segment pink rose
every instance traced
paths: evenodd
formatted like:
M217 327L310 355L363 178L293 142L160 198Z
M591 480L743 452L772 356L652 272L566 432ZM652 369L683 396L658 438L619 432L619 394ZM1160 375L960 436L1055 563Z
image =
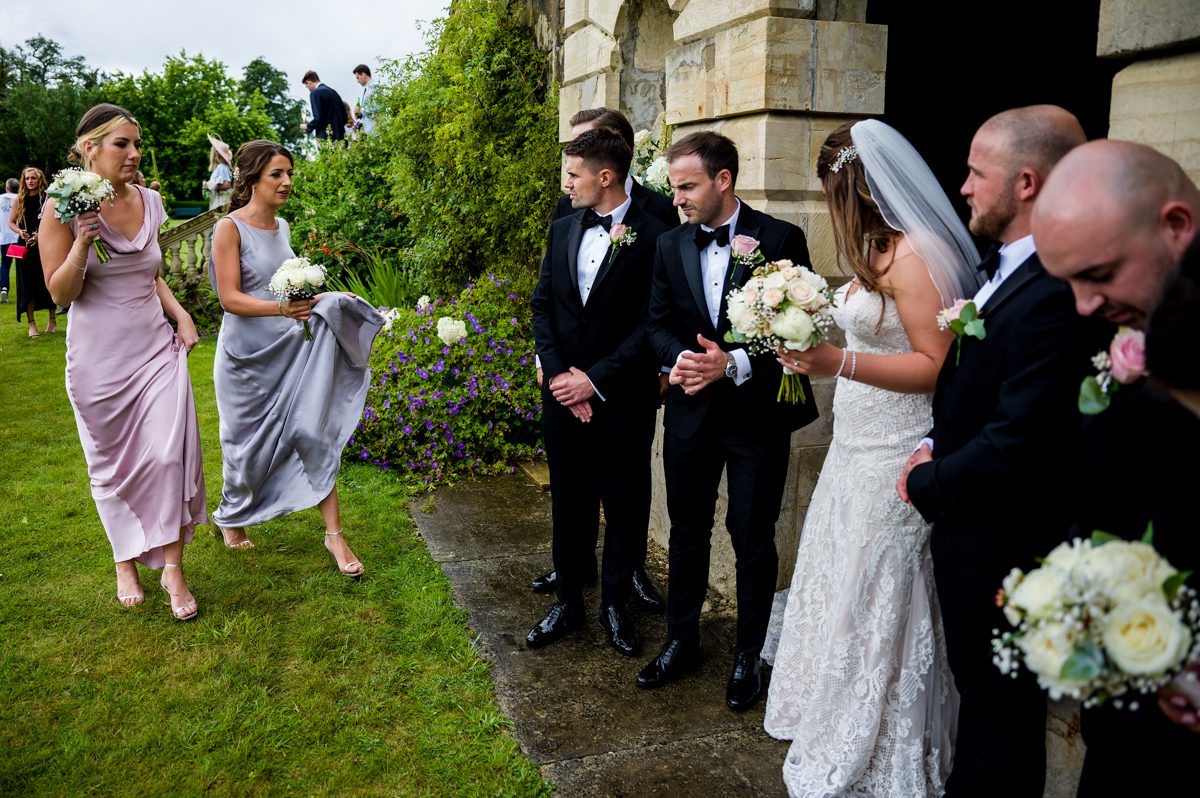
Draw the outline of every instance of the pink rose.
M611 226L610 235L611 240L615 243L619 242L624 235L628 228L624 223L616 223Z
M731 241L731 248L733 253L738 256L747 257L751 255L759 246L760 242L753 238L743 235L736 235Z
M963 309L968 303L971 300L963 299L959 299L951 306L944 311L945 317L947 323L954 321L958 319Z
M1122 326L1110 345L1111 372L1115 380L1123 384L1133 383L1145 375L1144 332Z

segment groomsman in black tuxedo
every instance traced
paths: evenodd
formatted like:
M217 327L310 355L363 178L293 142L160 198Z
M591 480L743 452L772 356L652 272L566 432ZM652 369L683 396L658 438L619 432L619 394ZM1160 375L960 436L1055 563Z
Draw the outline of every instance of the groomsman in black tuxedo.
M660 237L654 264L648 334L661 363L671 367L670 388L666 401L663 455L671 527L669 549L670 579L667 606L668 640L658 655L637 676L637 686L648 689L664 686L701 662L702 654L699 619L708 584L710 540L721 473L726 471L729 503L726 522L736 556L738 614L734 665L727 687L726 702L733 710L748 710L762 693L761 654L779 569L774 536L788 467L791 433L818 417L810 385L804 380L807 403L789 404L776 401L782 370L774 355L750 356L745 348L722 340L730 327L724 307L729 291L744 284L753 271L733 258L730 241L738 235L755 239L766 261L789 259L798 265L810 263L804 234L798 227L752 209L734 196L739 154L732 140L713 132L699 132L675 142L668 150L670 180L675 189L675 202L689 222Z
M645 318L655 242L666 227L632 203L623 188L633 152L622 137L603 128L584 132L566 147L566 187L578 212L552 223L538 283L532 299L534 333L543 376L543 429L551 482L556 601L526 638L527 647L540 649L583 625L583 590L594 561L601 501L606 519L603 553L600 621L616 651L631 657L640 652L637 632L625 609L634 571L644 559L651 495L650 457L658 402L658 366L645 338Z
M301 124L301 131L312 131L318 139L330 138L339 141L344 139L345 134L346 114L342 99L336 91L322 82L315 71L310 70L302 77L302 83L310 92L310 99L312 118L310 122Z
M599 107L579 111L570 118L572 140L588 129L604 128L619 134L633 151L634 147L634 130L627 117L618 110ZM662 222L669 229L680 225L679 215L670 198L640 184L630 176L626 176L625 189L635 207L642 209ZM562 218L574 212L569 196L563 195L556 205L554 219Z
M1142 329L1188 246L1195 248L1200 214L1200 191L1175 162L1144 145L1106 140L1089 143L1069 153L1053 171L1035 208L1031 226L1048 272L1070 283L1080 315L1103 315L1112 322ZM1200 573L1200 548L1195 495L1200 473L1195 454L1200 450L1200 420L1167 393L1143 379L1113 392L1108 409L1084 419L1084 446L1076 471L1080 474L1073 536L1087 537L1097 529L1137 541L1152 522L1154 547L1179 569ZM1185 694L1164 688L1157 704L1150 696L1141 699L1137 710L1106 705L1082 711L1082 731L1087 748L1079 796L1168 795L1196 783L1185 767L1200 747L1198 708ZM1131 767L1132 762L1155 763L1150 767ZM1190 585L1200 587L1194 575Z
M600 107L579 111L570 118L572 141L587 130L606 129L620 136L633 152L634 146L634 131L627 117L618 110ZM670 199L637 183L630 174L624 180L625 191L634 207L661 221L668 229L680 225L678 213ZM644 537L638 546L640 556L634 551L638 564L632 575L632 597L644 608L660 613L665 607L665 603L657 587L645 568L646 542ZM555 593L557 573L553 570L532 580L531 589L537 593ZM554 216L555 221L577 212L568 193L558 200ZM596 566L593 556L586 574L590 582L595 582ZM665 374L660 391L666 392Z
M933 524L931 545L949 661L961 699L954 765L946 786L946 796L1042 796L1045 777L1046 698L1029 677L1016 680L1001 674L992 662L991 631L1006 624L993 598L1012 567L1028 567L1062 540L1070 518L1062 473L1072 465L1078 444L1077 390L1105 333L1075 314L1070 289L1043 270L1029 228L1033 204L1055 162L1086 139L1076 117L1053 105L1009 110L991 118L978 130L970 146L967 179L961 190L971 208L970 232L1000 244L982 264L990 278L973 298L985 325L985 338L963 338L960 358L946 357L933 400L934 428L903 469L896 490Z

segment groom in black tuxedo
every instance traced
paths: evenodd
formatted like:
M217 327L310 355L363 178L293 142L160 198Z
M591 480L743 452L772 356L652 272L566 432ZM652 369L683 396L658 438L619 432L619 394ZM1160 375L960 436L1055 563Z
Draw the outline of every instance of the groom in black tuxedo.
M618 110L599 107L579 111L570 118L572 141L587 130L604 129L620 136L632 152L634 148L634 131L627 117ZM679 225L678 214L670 199L637 183L630 174L624 178L624 187L633 207L659 220L669 229ZM633 544L637 550L633 554L637 564L631 575L632 598L645 608L655 612L663 612L665 603L657 587L645 568L646 540L644 536L641 541ZM535 593L552 593L556 591L557 572L553 570L532 579L531 588ZM563 194L555 208L554 221L577 213L569 194ZM590 583L595 581L596 565L594 556L586 563L585 576ZM666 390L665 374L660 387L660 394ZM539 383L542 379L541 363L538 358Z
M669 550L670 580L667 605L668 640L659 654L637 676L638 687L650 689L666 685L702 660L699 619L708 584L710 540L721 473L726 471L729 503L726 522L736 556L738 621L735 657L726 697L729 707L741 711L753 705L762 693L761 654L779 570L774 537L788 466L791 433L818 416L809 381L804 380L807 403L791 404L776 401L782 370L774 355L750 356L744 347L722 341L730 327L724 308L729 291L744 284L754 270L732 258L731 241L736 235L755 239L766 261L789 259L800 266L810 263L804 234L798 227L749 208L734 195L739 156L732 140L711 131L686 135L668 149L669 173L676 200L689 222L660 237L655 258L648 335L660 362L671 369L664 423L663 456L671 527Z
M931 548L950 664L961 699L954 765L946 787L946 796L1042 796L1045 777L1046 698L1029 677L1016 680L1001 674L992 662L991 633L1007 625L994 600L1004 576L1015 566L1026 569L1063 539L1069 518L1062 473L1072 465L1078 442L1077 391L1104 332L1075 315L1070 289L1043 270L1028 228L1033 204L1053 164L1086 139L1076 117L1055 106L1036 106L1003 112L987 121L972 139L968 161L969 175L961 190L971 207L970 232L1001 244L980 266L991 276L973 299L985 323L985 339L963 338L959 362L951 352L939 376L933 402L934 427L903 470L896 489L932 524Z
M601 501L606 521L603 549L600 622L615 650L630 657L639 653L639 638L624 605L632 586L633 571L643 564L651 498L650 452L658 403L658 364L646 341L644 326L655 243L665 227L631 203L624 186L633 151L620 136L606 129L586 131L566 146L566 186L578 212L552 223L532 307L536 347L543 374L543 429L551 483L556 602L526 637L527 647L540 649L581 626L583 619L583 590L594 564Z
M1162 331L1151 310L1171 280L1188 246L1192 247L1192 269L1196 268L1200 206L1200 190L1175 162L1145 145L1102 139L1075 149L1056 167L1036 205L1031 224L1048 272L1070 283L1080 315L1099 315L1126 326ZM1107 410L1083 418L1084 446L1076 471L1080 474L1073 535L1086 538L1096 529L1137 541L1152 522L1154 547L1179 570L1200 573L1200 537L1197 533L1195 493L1200 474L1195 455L1200 448L1200 419L1166 392L1142 379L1115 390ZM1112 795L1170 795L1195 785L1183 766L1197 751L1200 709L1183 693L1164 688L1157 704L1152 697L1140 697L1137 710L1106 705L1082 710L1082 733L1087 749L1078 795L1088 798ZM1130 767L1131 762L1154 762L1154 767ZM1188 582L1194 589L1199 583L1194 575Z

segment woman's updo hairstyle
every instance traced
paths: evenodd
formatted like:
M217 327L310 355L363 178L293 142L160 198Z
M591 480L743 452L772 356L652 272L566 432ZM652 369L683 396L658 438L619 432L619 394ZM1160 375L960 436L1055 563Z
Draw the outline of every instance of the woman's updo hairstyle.
M91 141L94 146L99 146L104 137L126 123L131 123L138 127L140 135L140 125L128 110L113 104L101 103L88 110L81 119L76 128L76 140L68 154L68 162L81 166L85 169L90 169L90 163L86 156L82 145L86 141Z
M243 144L236 153L234 175L230 205L231 212L245 206L249 202L253 187L258 181L274 156L283 155L294 165L294 158L290 151L280 143L264 140L255 140Z

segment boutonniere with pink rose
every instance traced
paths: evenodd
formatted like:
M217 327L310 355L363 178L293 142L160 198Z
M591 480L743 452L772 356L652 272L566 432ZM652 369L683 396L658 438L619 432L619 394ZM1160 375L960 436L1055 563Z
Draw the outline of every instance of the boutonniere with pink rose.
M765 258L759 248L760 243L757 239L744 235L735 235L730 242L733 266L754 267L764 262Z
M1098 371L1097 375L1084 378L1077 403L1082 414L1096 415L1108 408L1111 402L1111 395L1117 391L1120 385L1129 385L1146 376L1144 347L1145 343L1144 332L1127 327L1119 327L1108 350L1099 352L1092 358L1092 362Z
M614 223L610 229L610 237L611 241L610 254L608 263L611 264L615 258L619 248L630 245L636 241L637 237L637 233L633 229L626 225L621 223Z
M973 300L959 299L951 306L939 311L937 318L937 325L940 330L952 330L957 338L956 361L956 367L960 361L963 337L970 336L982 341L986 336L984 321L979 315L978 310Z

